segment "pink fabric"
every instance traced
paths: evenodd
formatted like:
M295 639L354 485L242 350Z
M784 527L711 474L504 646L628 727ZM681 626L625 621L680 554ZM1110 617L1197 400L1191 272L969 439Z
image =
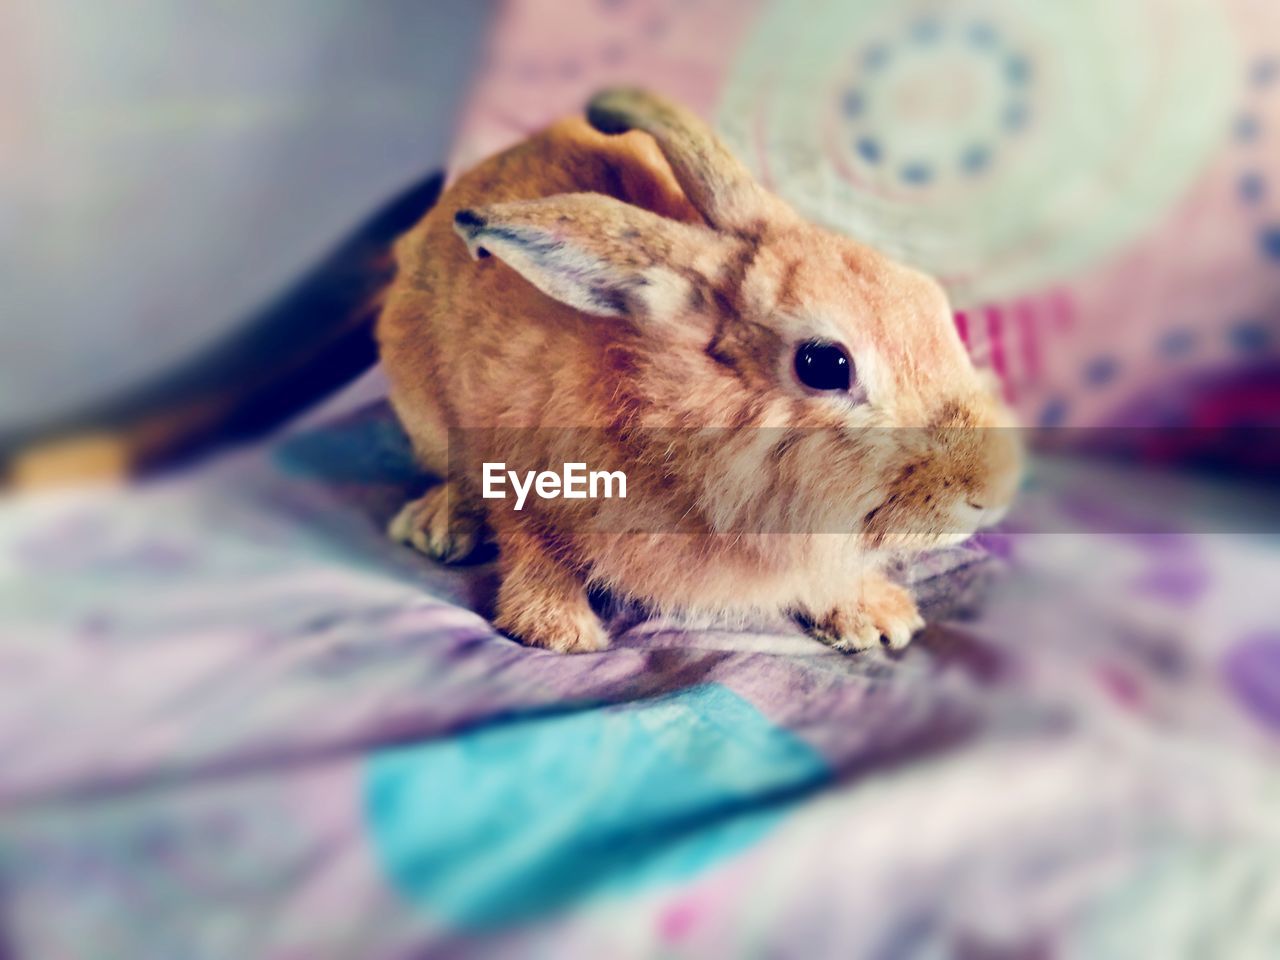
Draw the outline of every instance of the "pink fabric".
M1177 102L1188 90L1225 90L1211 119L1212 137L1195 155L1192 176L1134 229L1051 281L1024 287L1013 296L970 299L963 293L974 276L935 271L952 288L960 330L976 359L998 375L1027 424L1108 425L1150 394L1175 396L1186 380L1278 361L1280 302L1280 152L1280 7L1248 0L1226 0L1202 13L1166 17L1152 6L1147 36L1131 38L1137 56L1152 59L1149 99L1137 105L1114 170L1102 170L1099 189L1077 212L1085 229L1138 198L1144 189L1143 171L1159 172L1163 159L1150 153L1152 139L1179 122ZM793 37L823 38L826 19L838 30L836 8L776 0L694 0L650 3L571 0L553 6L531 0L509 0L503 6L489 55L469 103L452 159L455 172L580 108L593 91L612 84L640 84L680 99L710 118L754 127L756 155L747 158L786 197L796 172L778 174L777 128L796 110L780 78L808 55ZM1049 136L1080 99L1060 81L1090 50L1079 49L1111 24L1086 22L1076 38L1036 34L1015 4L1002 15L997 4L992 28L1022 42L1031 59L1030 102L1035 135ZM945 190L882 189L860 177L841 139L838 75L829 94L833 128L814 135L814 141L837 141L813 159L867 197L929 206L953 199ZM1181 399L1182 418L1200 422L1197 407L1280 419L1270 393ZM1026 201L1012 192L1026 159L1016 155L993 172L982 201L994 211ZM726 113L725 96L734 70L756 69L755 118ZM770 36L755 36L775 23L795 28L776 40L777 78L748 63L752 41L772 55ZM1047 221L1036 231L1048 259L1078 240L1080 231ZM930 8L907 3L884 16L886 36L904 36ZM1221 44L1184 34L1198 30L1196 15L1222 27ZM1013 266L996 256L974 272L979 280L997 279ZM848 38L848 60L855 61L873 34ZM1170 414L1142 404L1151 422L1168 423ZM1071 175L1069 140L1054 149L1067 154L1066 175ZM1088 95L1105 100L1113 95L1095 90ZM902 93L907 122L912 101Z

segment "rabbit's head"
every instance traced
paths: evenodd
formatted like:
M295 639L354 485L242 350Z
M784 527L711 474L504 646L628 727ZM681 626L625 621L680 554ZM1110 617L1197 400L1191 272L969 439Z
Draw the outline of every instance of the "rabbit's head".
M1011 418L988 379L975 370L955 327L946 296L936 281L847 237L809 223L758 184L704 123L686 110L647 93L617 89L600 94L589 104L588 119L602 133L642 130L653 137L701 222L680 222L598 193L569 194L460 210L454 225L475 256L495 255L545 294L604 322L618 323L627 363L610 365L609 375L624 378L616 395L642 423L688 429L674 458L713 528L856 533L885 548L926 547L959 540L1002 516L1018 484L1022 459ZM705 428L726 428L712 442Z

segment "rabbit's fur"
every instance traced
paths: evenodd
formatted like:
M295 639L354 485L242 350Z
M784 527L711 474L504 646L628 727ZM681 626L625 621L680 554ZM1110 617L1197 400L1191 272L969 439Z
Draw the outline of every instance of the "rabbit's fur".
M612 90L594 98L586 119L567 119L466 173L395 249L398 269L377 328L393 405L423 465L447 480L406 506L391 526L392 535L442 560L468 555L487 526L500 548L496 626L530 644L564 652L599 651L608 637L587 601L587 587L597 584L660 609L698 613L790 612L836 647L903 646L923 623L910 596L882 573L887 563L906 552L956 542L1003 510L1017 488L1021 457L1006 410L971 363L955 329L945 295L934 281L851 239L809 224L758 184L699 119L672 103L639 91ZM566 460L628 473L627 501L529 500L523 511L479 497L480 459L494 459L479 438L503 427L501 460L532 469L558 469ZM797 344L813 340L843 344L856 367L856 385L846 394L815 393L800 385L792 366Z

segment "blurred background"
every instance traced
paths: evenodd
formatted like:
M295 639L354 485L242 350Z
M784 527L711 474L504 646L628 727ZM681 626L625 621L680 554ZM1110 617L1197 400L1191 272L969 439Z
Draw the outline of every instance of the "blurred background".
M561 659L521 647L491 629L492 565L445 569L385 540L385 521L424 485L365 353L307 392L262 439L137 482L29 493L0 500L0 957L554 956L1273 957L1280 942L1280 604L1280 482L1280 6L1270 0L477 0L92 3L82 0L10 0L0 6L0 436L37 436L50 422L92 427L98 412L160 380L195 404L273 370L294 346L348 324L379 252L433 197L432 170L451 175L568 113L608 83L643 84L680 99L711 120L761 179L805 214L938 275L951 294L959 332L1041 444L1017 510L1002 528L902 569L932 624L904 656L840 656L807 639L789 620L699 627L597 597L615 646L602 654Z
M571 1L560 5L475 3L206 5L169 4L118 13L80 2L17 3L4 8L4 87L0 432L82 411L206 349L292 283L380 203L433 167L461 168L570 111L602 84L639 80L687 101L714 120L762 179L811 217L870 241L944 279L975 357L998 372L1027 425L1164 425L1275 421L1280 281L1280 211L1275 203L1280 109L1277 13L1264 0L1177 0L1056 5L827 3L750 0Z
M74 412L125 390L210 347L309 269L348 231L397 191L429 170L444 165L470 80L475 75L492 3L452 0L424 3L164 3L113 8L82 0L13 1L0 10L0 188L0 431Z

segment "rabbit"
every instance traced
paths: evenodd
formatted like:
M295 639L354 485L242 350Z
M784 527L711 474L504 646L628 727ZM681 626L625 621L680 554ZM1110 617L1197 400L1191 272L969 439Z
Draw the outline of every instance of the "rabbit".
M812 224L763 187L696 114L655 94L615 88L594 96L583 117L570 117L466 172L394 247L397 270L378 321L377 336L393 407L422 466L444 480L402 508L389 525L390 536L444 562L463 559L489 536L499 548L495 627L526 644L568 654L604 650L610 637L588 601L588 588L599 587L659 611L718 616L789 615L834 649L903 648L924 624L911 595L886 572L894 562L921 550L958 542L998 519L1016 494L1023 459L1010 412L970 358L955 328L946 296L936 281L848 237ZM626 472L633 491L626 500L529 500L522 511L480 494L482 441L501 430L500 459L537 469L574 461Z

